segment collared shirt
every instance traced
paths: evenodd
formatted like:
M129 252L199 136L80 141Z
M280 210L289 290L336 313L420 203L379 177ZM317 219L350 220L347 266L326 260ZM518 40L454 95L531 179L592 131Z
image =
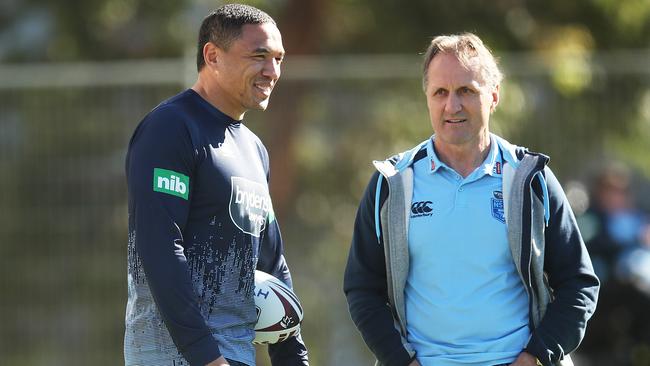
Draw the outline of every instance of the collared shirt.
M492 137L489 153L484 162L465 178L438 159L434 149L435 135L426 146L427 156L414 163L414 187L409 224L409 246L410 268L405 289L408 340L415 348L418 360L423 366L472 365L491 365L512 362L524 348L530 336L528 325L528 297L516 270L508 244L502 192L502 153Z

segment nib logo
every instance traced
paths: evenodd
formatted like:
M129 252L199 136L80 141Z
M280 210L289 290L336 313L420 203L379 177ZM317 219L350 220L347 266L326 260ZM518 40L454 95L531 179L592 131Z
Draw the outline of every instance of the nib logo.
M153 181L153 189L154 191L168 194L183 198L183 199L188 200L189 194L189 177L173 171L158 168L154 168Z

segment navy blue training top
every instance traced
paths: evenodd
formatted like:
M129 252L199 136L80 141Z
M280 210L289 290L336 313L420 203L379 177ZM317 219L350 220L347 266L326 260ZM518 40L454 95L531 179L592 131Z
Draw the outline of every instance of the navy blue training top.
M128 301L126 315L125 364L170 365L203 365L221 356L250 365L255 365L255 353L252 343L256 314L253 297L255 267L272 274L291 286L291 278L284 258L282 241L268 191L269 163L267 151L259 139L246 126L222 113L190 89L163 102L148 114L138 126L131 139L126 160L129 214L128 269ZM282 364L307 365L307 351L299 336L268 348L272 360L282 358Z

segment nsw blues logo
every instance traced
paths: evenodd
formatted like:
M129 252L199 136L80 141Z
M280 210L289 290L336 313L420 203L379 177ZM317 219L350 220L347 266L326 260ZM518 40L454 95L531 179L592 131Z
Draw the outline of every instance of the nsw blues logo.
M503 195L501 191L493 191L493 196L491 199L491 212L493 217L500 222L505 224L505 219L504 206Z

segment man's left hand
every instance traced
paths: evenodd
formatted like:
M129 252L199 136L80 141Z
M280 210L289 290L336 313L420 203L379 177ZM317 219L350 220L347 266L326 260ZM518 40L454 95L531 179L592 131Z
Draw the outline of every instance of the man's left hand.
M520 353L516 360L510 365L512 366L537 366L537 361L536 357L524 351L524 352Z

